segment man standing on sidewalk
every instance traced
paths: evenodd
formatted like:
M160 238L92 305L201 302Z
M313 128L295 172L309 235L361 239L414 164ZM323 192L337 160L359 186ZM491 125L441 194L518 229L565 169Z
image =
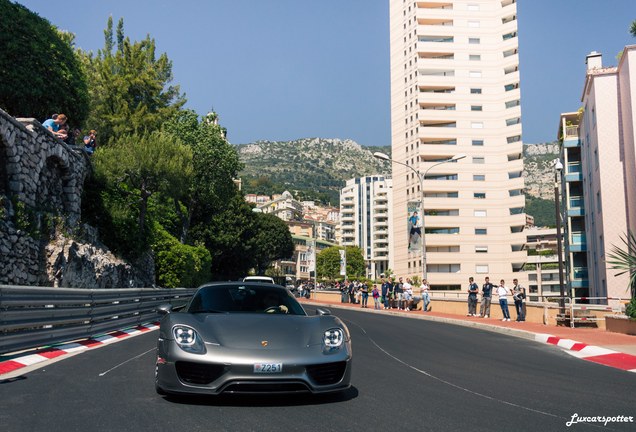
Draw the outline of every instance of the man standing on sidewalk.
M492 297L492 293L494 288L493 284L489 281L489 277L485 277L485 282L482 287L482 298L480 310L480 316L485 318L489 318L491 301Z
M513 281L513 289L512 289L515 308L517 313L517 317L516 321L521 322L525 321L524 303L526 296L525 288L518 283L518 279L514 278Z
M468 300L468 312L467 316L476 316L476 307L477 303L478 285L474 281L473 277L469 277Z
M421 285L420 294L421 292L423 312L427 312L430 301L430 293L429 295L430 288L426 279L424 279Z
M497 288L497 292L499 299L500 306L502 310L503 317L502 321L510 321L509 309L508 306L507 296L511 290L505 286L505 281L502 279L499 286Z

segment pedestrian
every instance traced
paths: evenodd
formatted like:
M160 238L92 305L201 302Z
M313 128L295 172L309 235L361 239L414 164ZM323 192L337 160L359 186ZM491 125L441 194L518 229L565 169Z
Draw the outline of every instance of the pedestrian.
M423 281L420 290L421 295L422 299L422 306L423 312L427 312L428 311L428 307L430 303L430 293L429 295L430 288L426 279L423 279Z
M389 309L390 295L391 290L392 292L392 285L389 279L384 280L383 278L382 280L381 290L384 306L384 310Z
M413 298L413 292L411 280L409 277L403 285L403 310L408 311L410 311L411 305Z
M502 279L499 286L497 288L497 292L499 299L500 306L502 310L503 317L502 321L510 321L510 318L508 306L507 296L510 292L510 289L505 286L505 281Z
M351 304L355 304L356 303L355 296L355 287L354 283L350 281L350 282L347 288L348 290L349 299Z
M400 276L398 283L394 285L394 296L396 300L397 304L398 310L402 310L403 304L403 285L404 285L402 276L401 278Z
M366 282L363 282L360 287L359 289L361 293L361 307L363 308L367 308L369 292L368 286Z
M375 284L373 285L372 296L374 300L374 309L376 310L380 310L380 292L378 289L377 284Z
M46 120L42 125L44 127L52 133L57 137L60 138L63 136L66 138L67 136L64 130L59 129L67 123L67 119L66 115L62 114L54 114L51 118Z
M518 283L518 279L514 278L513 281L513 290L512 288L513 298L517 315L516 322L521 322L525 321L525 317L524 304L526 296L526 292L525 288Z
M489 281L489 277L485 277L485 282L482 287L482 297L480 311L479 317L480 316L484 318L489 318L491 302L494 285Z
M474 281L474 277L469 277L468 298L468 312L467 316L476 316L476 307L477 303L478 285Z
M95 150L97 145L96 140L96 131L94 130L90 130L89 134L83 138L84 145L84 149L89 155L93 154Z

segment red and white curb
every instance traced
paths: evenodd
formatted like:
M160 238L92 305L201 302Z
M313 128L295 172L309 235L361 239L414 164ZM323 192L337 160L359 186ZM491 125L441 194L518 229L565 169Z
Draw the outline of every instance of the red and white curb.
M560 338L552 335L544 334L535 334L535 340L539 342L555 345L561 347L569 354L582 359L607 366L627 371L636 373L636 356L596 346L589 345L572 340Z
M0 362L0 376L15 371L19 369L49 360L61 356L94 348L115 342L128 337L154 330L159 328L159 322L148 323L132 328L110 332L100 336L79 341L56 345L38 350L34 353Z

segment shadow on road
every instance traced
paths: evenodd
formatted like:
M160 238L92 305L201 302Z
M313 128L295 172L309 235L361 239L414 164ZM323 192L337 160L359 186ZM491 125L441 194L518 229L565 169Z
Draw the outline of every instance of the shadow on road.
M348 401L357 398L359 393L357 389L353 386L348 389L334 394L324 394L315 395L307 393L288 395L221 395L217 396L183 395L167 395L162 398L170 403L194 405L253 407L257 406L264 407L290 406L321 405Z

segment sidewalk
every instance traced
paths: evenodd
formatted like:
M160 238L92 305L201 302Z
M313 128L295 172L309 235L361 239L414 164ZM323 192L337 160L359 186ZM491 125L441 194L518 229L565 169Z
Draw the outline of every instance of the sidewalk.
M636 336L610 332L595 328L572 328L565 326L548 326L538 323L510 321L505 323L498 319L460 316L437 312L387 310L374 310L372 298L369 304L369 308L362 309L359 304L346 303L300 299L302 303L317 305L322 305L333 308L354 309L369 313L378 313L402 316L474 327L507 334L559 346L574 356L587 360L628 371L636 372Z

